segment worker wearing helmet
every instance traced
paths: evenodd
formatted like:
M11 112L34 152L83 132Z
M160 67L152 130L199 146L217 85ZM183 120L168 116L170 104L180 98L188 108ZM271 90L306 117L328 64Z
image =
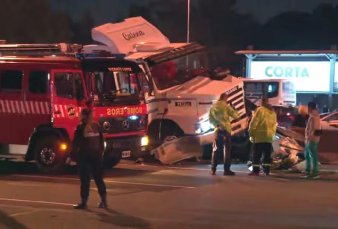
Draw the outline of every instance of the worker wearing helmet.
M263 155L263 170L266 175L269 175L270 171L271 163L271 154L273 150L272 143L274 136L276 132L277 122L277 116L272 107L268 103L268 99L263 99L262 106L257 108L255 112L249 125L249 131L250 139L253 143L253 171L248 175L254 175L258 176L260 171L261 162L261 158Z
M224 167L224 176L232 176L236 174L230 170L231 160L231 121L238 118L238 114L236 110L227 102L228 95L224 93L220 97L218 101L214 104L210 110L209 115L209 119L211 124L213 124L216 128L215 136L215 140L213 145L212 162L212 175L215 175L217 166L219 161L223 159Z

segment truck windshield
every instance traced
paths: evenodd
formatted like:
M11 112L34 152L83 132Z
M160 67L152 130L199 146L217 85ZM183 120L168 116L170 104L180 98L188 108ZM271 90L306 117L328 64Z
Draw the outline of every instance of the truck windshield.
M264 87L267 93L268 98L273 98L277 96L278 96L279 88L279 83L277 82L244 82L244 86L245 96L250 99L252 96L256 98L260 98L262 97L264 92L263 93Z
M95 104L102 104L104 105L114 103L112 104L126 103L126 101L134 100L136 103L139 102L140 96L142 95L139 80L140 75L136 74L131 71L126 71L122 69L118 68L108 68L104 70L92 71L86 72L88 84L92 86L88 90L92 92L92 96Z
M206 56L204 52L200 52L198 53L194 53L184 56L179 57L159 63L151 67L151 72L152 76L158 89L163 90L174 86L179 85L196 77L196 76L205 74L207 71L207 60Z

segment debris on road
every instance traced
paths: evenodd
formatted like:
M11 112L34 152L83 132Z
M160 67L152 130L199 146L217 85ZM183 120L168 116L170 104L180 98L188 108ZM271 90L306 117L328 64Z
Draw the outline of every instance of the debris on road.
M202 147L200 146L200 142L193 136L187 136L175 139L166 142L151 151L151 154L156 156L154 157L163 163L163 164L170 165L186 159L197 157L201 157L202 153Z

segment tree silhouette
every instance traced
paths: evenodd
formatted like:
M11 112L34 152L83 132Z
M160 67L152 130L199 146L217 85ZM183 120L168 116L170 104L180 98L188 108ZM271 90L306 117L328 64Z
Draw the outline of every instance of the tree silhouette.
M46 42L67 41L71 39L71 35L69 27L70 25L70 19L68 15L58 12L54 12L50 9L48 0L29 0L31 1L19 0L14 1L8 0L1 0L0 17L0 38L8 40L10 42Z

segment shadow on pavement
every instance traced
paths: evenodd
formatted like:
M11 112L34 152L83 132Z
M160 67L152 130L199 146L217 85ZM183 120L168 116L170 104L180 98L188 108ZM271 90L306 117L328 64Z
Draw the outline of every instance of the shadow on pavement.
M4 160L0 161L0 175L12 175L16 174L35 175L47 175L45 174L41 173L35 164L35 163L31 162L15 161L7 160ZM115 168L111 168L113 169L108 169L104 171L105 176L108 177L122 177L135 176L142 175L146 173L150 173L150 171L138 170L131 169ZM78 173L77 166L65 166L65 167L62 172L59 172L55 174L47 174L50 175L54 176L63 175L77 175Z
M121 227L133 228L142 229L149 229L151 228L151 224L147 221L141 218L136 217L129 215L124 214L111 209L106 209L103 213L103 211L98 212L96 211L86 210L93 213L96 213L99 218L100 221L104 223Z
M38 169L34 163L27 163L22 161L18 162L19 161L2 160L1 162L0 160L0 174L12 174L16 173L23 174L34 174L39 173Z
M323 181L328 182L335 182L335 184L338 180L338 175L337 177L336 173L320 173L320 178L316 179L313 179L303 178L304 175L299 173L274 173L270 176L273 180L273 178L279 178L284 179L287 181L296 181L315 182L319 182Z
M8 228L19 229L27 229L27 227L22 224L21 223L16 221L16 220L9 216L5 213L1 211L0 212L0 228L3 228L2 226L4 226L4 228Z

